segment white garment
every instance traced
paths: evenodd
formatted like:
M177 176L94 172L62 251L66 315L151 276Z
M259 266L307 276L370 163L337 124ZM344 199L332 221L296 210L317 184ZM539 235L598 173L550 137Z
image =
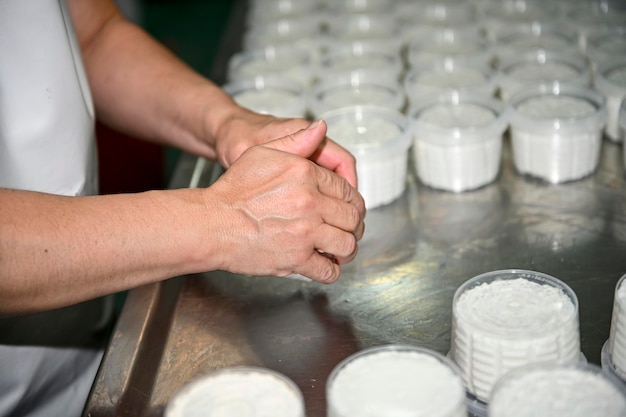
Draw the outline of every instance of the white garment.
M80 416L97 372L103 353L102 349L30 346L10 346L0 345L0 364L1 368L0 383L0 415L16 417L65 417Z
M67 195L96 194L97 188L93 105L78 48L64 0L0 0L0 186Z
M64 0L0 0L0 187L22 189L73 196L97 193L97 160L94 130L94 110L75 35ZM86 303L48 313L0 319L0 417L73 417L81 414L103 353L102 343L85 344L77 342L75 325L87 307L94 303ZM64 334L75 339L68 343L61 340Z

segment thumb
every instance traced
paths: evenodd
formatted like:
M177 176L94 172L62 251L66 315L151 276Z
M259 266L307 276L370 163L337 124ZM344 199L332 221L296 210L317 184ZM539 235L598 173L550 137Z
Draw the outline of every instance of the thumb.
M309 125L306 129L300 130L294 133L266 143L263 146L297 155L306 158L310 157L318 148L324 140L326 136L327 128L326 123L322 120L317 120Z

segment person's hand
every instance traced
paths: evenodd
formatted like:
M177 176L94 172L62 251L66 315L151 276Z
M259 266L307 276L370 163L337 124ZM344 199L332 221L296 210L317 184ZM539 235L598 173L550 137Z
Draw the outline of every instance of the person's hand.
M305 119L293 118L278 118L273 116L259 114L242 108L221 124L215 146L219 162L227 169L247 149L253 146L266 143L277 138L284 137L307 127L311 123ZM319 165L335 172L346 179L353 187L357 188L356 164L354 156L345 149L326 136L308 158Z
M340 265L350 261L357 255L357 241L363 236L365 209L363 198L345 178L309 160L318 150L325 140L326 124L322 121L314 123L308 128L264 144L251 147L243 153L207 191L209 197L207 204L219 218L211 221L220 225L219 246L222 257L221 269L240 274L285 276L296 273L327 284L333 282L340 276Z

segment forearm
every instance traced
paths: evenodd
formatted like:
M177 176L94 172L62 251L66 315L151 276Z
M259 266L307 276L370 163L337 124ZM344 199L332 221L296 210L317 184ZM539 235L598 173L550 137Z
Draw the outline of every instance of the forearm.
M221 88L194 71L141 29L123 18L111 0L67 0L80 42L98 117L102 121L116 129L141 138L158 141L207 158L216 160L228 168L246 149L296 132L308 126L309 122L303 118L282 119L256 113L239 106ZM330 140L325 140L314 154L309 155L312 161L345 177L353 186L357 186L355 160L349 152Z
M297 273L325 283L333 282L339 277L341 264L351 261L357 254L357 242L363 235L365 206L362 198L346 179L310 161L308 157L318 150L325 136L325 124L320 122L289 136L249 148L210 188L155 191L143 193L80 197L71 197L0 188L0 315L60 307L177 276L215 270L225 270L239 274L284 276Z
M207 207L200 190L180 190L158 191L137 194L85 197L65 197L32 192L0 189L0 314L30 311L59 307L180 275L216 268L221 266L209 256L220 252L211 247L211 228L206 219Z
M218 129L235 112L241 111L227 94L214 84L194 71L140 28L124 19L109 1L95 0L91 1L79 0L69 2L79 38L94 100L98 119L116 129L138 137L174 146L212 159L216 157L215 144Z

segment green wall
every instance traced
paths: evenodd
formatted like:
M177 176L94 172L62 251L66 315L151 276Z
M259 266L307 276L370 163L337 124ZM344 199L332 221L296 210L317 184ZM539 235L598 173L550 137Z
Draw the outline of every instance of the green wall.
M213 63L218 50L224 32L228 23L234 2L230 0L144 0L139 5L140 14L138 22L152 35L193 68L207 77L212 73ZM168 184L180 152L175 149L168 148L165 152L165 183Z

